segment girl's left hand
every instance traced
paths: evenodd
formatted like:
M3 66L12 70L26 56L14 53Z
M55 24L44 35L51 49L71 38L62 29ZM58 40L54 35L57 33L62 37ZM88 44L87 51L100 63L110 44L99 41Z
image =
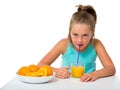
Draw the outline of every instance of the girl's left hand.
M80 81L85 82L92 82L98 79L97 75L91 73L83 75L80 79Z

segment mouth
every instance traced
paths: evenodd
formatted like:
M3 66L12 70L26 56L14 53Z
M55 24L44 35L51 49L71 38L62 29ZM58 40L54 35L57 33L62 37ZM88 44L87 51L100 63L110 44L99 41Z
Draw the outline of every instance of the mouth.
M79 47L80 45L80 47L84 45L82 44L78 44Z
M77 44L77 48L80 49L78 48L82 49L84 44Z

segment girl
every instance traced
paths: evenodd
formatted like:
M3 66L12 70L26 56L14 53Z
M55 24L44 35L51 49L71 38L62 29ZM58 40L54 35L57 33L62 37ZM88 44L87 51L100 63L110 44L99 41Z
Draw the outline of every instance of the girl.
M71 65L71 63L76 62L77 55L78 55L77 51L79 48L80 45L80 52L81 50L79 63L84 62L85 64L85 73L80 79L82 82L95 81L96 79L108 76L114 75L115 73L115 68L113 63L110 57L106 51L101 41L95 38L94 39L95 28L97 17L96 12L93 7L89 5L88 6L84 6L80 5L79 4L77 12L75 12L72 16L70 23L68 38L63 39L59 41L47 55L39 62L38 66L40 67L43 65L49 65L53 63L60 54L62 54L62 67L60 68L54 68L52 67L54 72L56 72L56 77L63 79L64 78L68 78L70 75L69 69ZM103 66L104 67L99 70L96 70L96 66L95 62L97 55Z

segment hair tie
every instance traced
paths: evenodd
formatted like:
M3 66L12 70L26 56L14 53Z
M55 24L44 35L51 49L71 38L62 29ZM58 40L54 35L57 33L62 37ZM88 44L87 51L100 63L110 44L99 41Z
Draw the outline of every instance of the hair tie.
M86 9L86 7L82 5L76 5L77 8L78 6L78 12L81 11L85 11Z

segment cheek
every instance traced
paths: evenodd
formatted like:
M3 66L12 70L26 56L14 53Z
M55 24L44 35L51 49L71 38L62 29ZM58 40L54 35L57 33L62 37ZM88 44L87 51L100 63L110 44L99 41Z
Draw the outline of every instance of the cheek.
M77 38L71 37L72 43L73 43L77 42Z
M90 37L89 39L85 39L84 42L86 44L88 44L90 41Z

